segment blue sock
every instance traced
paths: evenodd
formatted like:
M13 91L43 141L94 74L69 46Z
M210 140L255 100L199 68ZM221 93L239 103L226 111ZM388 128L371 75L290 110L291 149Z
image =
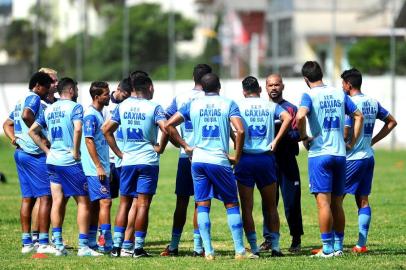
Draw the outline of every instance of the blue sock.
M371 210L370 206L368 206L364 208L360 208L358 213L359 233L359 238L357 244L357 246L362 247L366 245L368 234L371 218Z
M279 245L280 239L280 233L278 232L272 232L270 233L271 243L271 249L279 252L280 250L280 243Z
M181 236L183 229L184 228L173 228L172 231L171 244L170 242L169 248L170 250L174 250L177 249L180 241Z
M88 247L89 245L89 239L88 234L81 234L80 232L78 239L79 237L79 248L81 248Z
M49 234L47 233L40 233L39 236L39 244L44 245L48 245L49 243Z
M93 249L97 246L96 236L97 237L98 226L89 225L88 238L88 246Z
M329 254L333 252L334 252L333 245L332 246L333 237L334 237L332 232L327 232L329 233L321 233L321 238L323 245L323 251L325 254Z
M254 254L259 252L259 248L257 244L257 236L255 231L250 232L246 233L246 237L250 245L251 250Z
M197 209L198 212L197 217L198 224L200 233L204 247L206 255L206 256L210 254L214 256L214 250L212 246L210 233L211 227L210 216L209 218L210 207L202 206L198 206Z
M334 241L333 248L334 246L334 251L343 251L343 247L344 233L342 233L334 232Z
M30 233L22 233L22 242L23 246L30 245L32 245L33 244L32 237Z
M194 248L193 250L200 254L203 252L203 245L202 240L199 229L194 229L193 237L194 241Z
M106 250L107 247L107 250L111 249L113 245L111 230L111 225L109 224L101 224L100 229L100 235L102 235L104 237L105 243L104 245Z
M134 242L130 240L124 240L122 247L124 249L129 250L133 250L134 246Z
M125 227L117 226L115 226L114 229L113 243L114 247L121 247L124 239Z
M234 243L235 252L241 254L245 252L245 249L243 241L243 226L239 209L239 206L235 206L227 209L227 218L229 227L232 234L232 236Z
M31 234L33 243L38 242L39 238L39 231L32 231L32 232Z
M52 234L54 239L54 243L56 247L56 248L60 249L63 248L64 244L63 246L62 232L62 228L61 227L57 227L52 229Z
M146 234L146 232L140 231L136 231L135 234L135 239L134 248L137 249L143 248L144 246Z

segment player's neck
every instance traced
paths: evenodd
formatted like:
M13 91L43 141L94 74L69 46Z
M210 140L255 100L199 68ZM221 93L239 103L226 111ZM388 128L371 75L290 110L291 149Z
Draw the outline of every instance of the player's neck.
M72 100L73 97L69 94L61 94L60 97L61 100Z
M131 93L131 97L134 97L140 99L149 99L149 97L147 93L140 91L134 91L132 92Z
M199 91L203 90L203 88L201 84L195 84L193 90L199 90Z
M308 85L310 89L318 87L320 87L324 86L324 84L322 80L318 80L320 81L311 82L310 81Z
M272 102L279 104L279 103L283 101L283 98L281 94L280 96L279 96L275 98L271 98Z
M350 96L354 96L362 94L361 90L359 89L354 89L354 88L350 90Z
M92 104L93 107L98 111L102 111L103 107L104 107L103 104L98 103L97 101L93 101Z

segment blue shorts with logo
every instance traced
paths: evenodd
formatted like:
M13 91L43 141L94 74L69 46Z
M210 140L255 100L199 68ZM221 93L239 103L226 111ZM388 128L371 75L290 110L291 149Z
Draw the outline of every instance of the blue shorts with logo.
M193 196L194 194L193 181L191 170L191 161L187 158L179 158L177 171L176 182L176 186L175 193L179 196Z
M375 164L374 157L364 159L356 160L350 160L346 162L346 176L345 193L350 194L363 196L367 196L371 193L374 165Z
M17 149L14 154L20 186L21 192L23 198L34 198L51 195L50 184L46 168L46 155L42 154L36 155L27 153L21 149Z
M110 183L109 185L110 180L108 176L105 180L101 181L100 180L98 176L86 176L88 185L88 188L90 201L94 201L102 199L109 199L111 198L110 191Z
M239 183L245 186L253 188L256 184L258 189L262 189L264 187L276 182L277 181L276 172L276 163L274 155L267 152L266 153L254 154L243 153L239 162L234 169L234 173L236 178Z
M88 196L88 185L86 177L83 171L81 163L76 164L67 166L59 166L55 165L47 164L48 173L50 181L53 183L61 184L63 193L65 197L76 196Z
M210 200L214 197L218 198L225 203L234 203L238 202L237 187L235 177L232 171L232 168L224 166L212 164L196 162L192 162L192 174L194 186L195 197L195 201L197 202Z
M345 176L346 158L342 156L323 155L325 156L309 157L308 164L310 188L311 193L331 193L335 195L340 196L344 194L345 186Z
M152 195L156 193L159 171L159 166L155 165L133 165L129 166L121 166L120 183L120 196L137 197L138 193L144 194L148 194Z

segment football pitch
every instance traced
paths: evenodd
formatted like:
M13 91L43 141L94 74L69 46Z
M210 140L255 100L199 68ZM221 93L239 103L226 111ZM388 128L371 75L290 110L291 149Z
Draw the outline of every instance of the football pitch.
M308 187L306 152L302 151L298 158L301 171L302 189L302 209L305 234L302 238L302 253L291 255L287 250L290 244L290 238L286 221L283 211L283 203L279 205L281 224L281 248L286 256L282 258L271 258L269 253L262 253L259 260L234 261L233 247L224 207L219 201L213 201L211 213L213 246L216 252L216 260L212 261L191 257L193 242L193 229L192 225L193 203L190 203L187 223L182 234L179 257L158 257L160 253L170 241L172 220L175 203L174 189L178 152L174 149L169 149L161 156L160 173L157 193L153 200L150 215L150 219L145 249L152 254L153 258L142 258L137 260L130 258L111 258L107 256L94 258L80 258L76 256L76 250L69 250L68 257L55 257L51 255L45 259L32 259L30 255L21 255L21 231L19 223L20 191L13 156L14 151L5 138L0 136L0 171L7 175L8 184L0 184L0 269L204 269L340 269L406 269L406 151L377 151L375 159L376 163L371 201L372 219L368 242L369 253L365 255L354 255L349 252L356 242L358 233L357 210L352 196L348 196L345 200L346 226L345 235L345 256L331 259L318 259L309 257L311 249L320 246L316 204L314 198L309 194ZM73 199L69 201L64 226L64 240L69 246L77 247L76 206ZM257 224L258 244L262 243L262 221L259 194L256 190L255 197L254 217ZM113 201L112 219L113 223L118 203L117 199ZM249 243L244 238L247 248Z

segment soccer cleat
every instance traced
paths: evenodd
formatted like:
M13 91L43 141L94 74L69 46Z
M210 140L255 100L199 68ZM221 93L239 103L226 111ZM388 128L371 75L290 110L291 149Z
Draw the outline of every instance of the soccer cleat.
M235 258L236 260L253 259L259 259L259 254L255 254L250 252L247 252L243 253L237 253L235 254Z
M313 249L311 250L311 254L314 255L320 252L321 250L322 252L322 248L318 248L320 249Z
M177 248L173 250L170 249L169 244L160 254L160 256L178 256L178 248Z
M103 254L96 251L92 249L87 246L84 247L80 248L79 249L77 255L81 257L90 256L92 257L103 256Z
M135 251L128 249L123 249L125 248L121 249L121 257L132 257L134 252Z
M267 251L271 250L271 242L266 240L266 241L263 242L260 246L260 251Z
M140 249L134 249L133 258L138 259L138 258L147 257L153 257L142 248L138 248Z
M50 245L41 245L43 244L39 245L39 247L38 247L36 252L39 253L56 254L57 250L56 248Z
M55 256L66 256L68 254L66 248L63 246L60 248L55 247Z
M322 249L317 253L310 256L314 258L330 258L334 257L334 252L327 254L324 253Z
M297 253L301 251L301 241L300 237L292 237L292 240L291 245L289 249L289 252L293 253Z
M273 250L272 249L271 257L284 257L284 255L281 251Z
M205 257L205 252L203 251L200 253L196 251L193 251L192 256L193 257Z
M119 247L113 247L112 251L110 252L110 256L113 257L120 257L121 255L121 248Z
M205 255L205 259L209 261L211 261L215 260L215 256L212 254L207 254L209 255Z
M367 253L368 251L367 247L366 246L360 247L356 245L356 246L353 247L352 250L353 253Z
M344 255L343 251L341 250L336 250L338 251L334 251L334 256L336 257L340 257Z
M33 252L35 250L35 246L32 244L28 244L30 245L23 245L22 250L21 248L21 253L23 254L27 254Z

